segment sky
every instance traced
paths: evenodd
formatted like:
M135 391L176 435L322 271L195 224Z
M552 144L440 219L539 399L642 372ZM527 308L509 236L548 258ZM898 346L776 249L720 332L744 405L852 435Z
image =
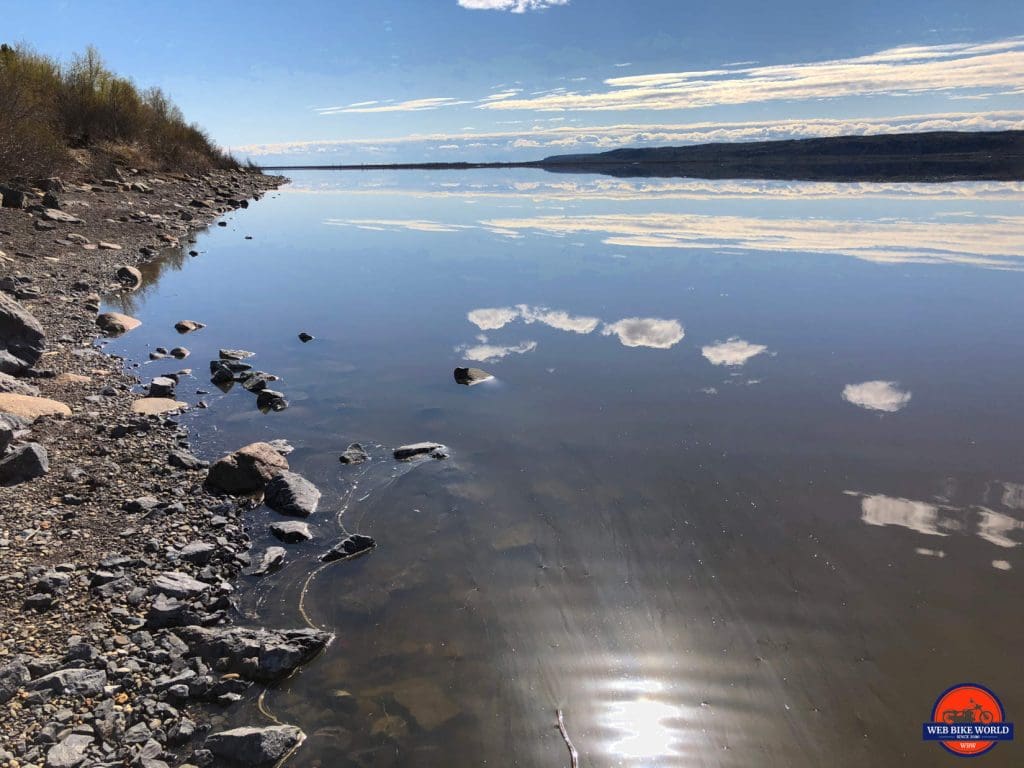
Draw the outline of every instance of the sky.
M379 0L200 2L0 0L0 41L24 43L63 60L92 43L113 69L144 86L158 85L221 145L263 164L304 164L536 159L553 154L646 146L922 130L986 130L1024 128L1024 3L1019 0L865 0L843 3L802 0L459 0Z

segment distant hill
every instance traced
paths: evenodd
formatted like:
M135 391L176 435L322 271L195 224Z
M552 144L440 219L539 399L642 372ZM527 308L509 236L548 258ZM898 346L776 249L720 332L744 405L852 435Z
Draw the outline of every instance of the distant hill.
M536 165L553 172L598 173L622 177L659 177L744 178L837 181L946 181L969 180L1024 180L1024 130L993 132L936 132L837 137L760 142L716 143L677 147L625 148L601 153L558 155L545 158Z

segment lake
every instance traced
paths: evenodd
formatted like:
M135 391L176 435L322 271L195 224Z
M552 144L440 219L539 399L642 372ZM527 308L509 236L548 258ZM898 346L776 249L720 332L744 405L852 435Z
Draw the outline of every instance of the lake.
M144 325L107 348L139 363L143 379L181 365L145 361L152 347L188 345L195 377L179 384L178 398L210 405L184 414L198 454L209 460L251 441L284 438L295 446L290 465L324 491L311 543L289 545L289 562L276 576L247 578L240 604L254 625L322 627L338 633L328 652L264 695L258 706L309 734L291 766L566 766L570 755L555 722L558 709L584 766L794 766L933 765L945 757L920 734L938 695L957 682L982 682L1001 696L1010 718L1024 710L1024 673L1020 661L1024 512L1024 184L852 184L630 179L485 170L458 172L293 172L291 184L199 236L197 257L179 256L148 266L146 287L123 303ZM278 375L290 408L264 415L241 387L224 394L208 383L206 365L222 346L253 350L255 367ZM324 566L316 559L344 532L370 534L379 546L365 557ZM450 459L397 463L392 447L425 440L446 444ZM248 514L257 552L274 542L265 529L278 515L262 507ZM228 723L262 722L254 700L217 712ZM483 367L494 379L471 387L454 382L455 366ZM367 447L371 462L346 467L337 458L352 441ZM997 746L985 765L1010 765L1016 746ZM179 338L172 324L187 317L209 327Z

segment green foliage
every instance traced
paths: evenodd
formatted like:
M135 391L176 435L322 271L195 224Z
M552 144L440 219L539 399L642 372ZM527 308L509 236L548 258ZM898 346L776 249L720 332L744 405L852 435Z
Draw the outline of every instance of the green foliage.
M137 164L172 171L200 171L216 168L238 167L236 160L218 148L201 128L186 122L181 112L158 87L140 91L131 80L120 77L107 69L95 48L89 47L65 66L24 46L1 45L0 50L0 178L40 178L57 173L69 160L68 150L81 148L128 153Z

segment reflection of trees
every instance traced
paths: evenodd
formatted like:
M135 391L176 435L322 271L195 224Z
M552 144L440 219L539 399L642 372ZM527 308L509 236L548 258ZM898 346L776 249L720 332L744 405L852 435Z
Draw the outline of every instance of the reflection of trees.
M188 258L187 251L191 246L185 245L168 247L159 252L157 256L144 263L137 265L142 275L142 282L139 288L134 291L125 291L107 296L106 300L120 311L130 315L134 315L141 301L153 290L163 274L169 270L177 271L182 269Z

